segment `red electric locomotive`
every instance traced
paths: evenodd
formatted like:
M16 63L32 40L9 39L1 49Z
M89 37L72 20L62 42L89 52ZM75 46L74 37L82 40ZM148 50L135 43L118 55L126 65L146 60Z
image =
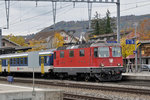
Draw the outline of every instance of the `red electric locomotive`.
M122 73L126 71L125 70L123 66L123 61L121 53L121 48L120 44L116 43L88 43L86 44L76 45L60 47L55 51L54 52L54 67L53 71L58 75L62 77L68 77L73 76L79 78L84 78L85 80L94 79L98 81L112 81L121 80L122 76Z

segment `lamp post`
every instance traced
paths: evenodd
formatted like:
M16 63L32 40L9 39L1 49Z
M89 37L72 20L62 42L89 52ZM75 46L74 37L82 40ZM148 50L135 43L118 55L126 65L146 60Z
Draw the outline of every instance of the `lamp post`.
M137 37L136 32L138 23L133 24L135 25L135 68L136 68L135 72L137 72L137 53L136 40Z
M2 48L2 29L0 27L0 48Z

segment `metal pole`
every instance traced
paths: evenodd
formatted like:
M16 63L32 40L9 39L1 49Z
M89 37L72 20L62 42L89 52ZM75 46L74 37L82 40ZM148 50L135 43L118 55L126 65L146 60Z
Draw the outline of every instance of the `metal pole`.
M7 29L9 29L9 12L10 4L10 0L6 0L8 1L5 0L5 4L6 11L7 23Z
M136 69L135 72L137 72L137 51L136 44L136 40L137 36L136 35L137 23L135 23L135 65Z
M54 28L54 32L55 30L56 26L55 28L56 20L56 10L57 2L52 2L53 15Z
M0 29L0 48L2 48L2 29Z
M33 69L33 88L32 95L35 96L35 82L34 77L35 79L34 72L34 66Z
M116 2L117 6L117 42L120 43L120 0L117 0L117 4Z
M89 27L88 27L90 31L91 27L91 20L92 8L92 3L90 2L88 2L88 11L89 23Z

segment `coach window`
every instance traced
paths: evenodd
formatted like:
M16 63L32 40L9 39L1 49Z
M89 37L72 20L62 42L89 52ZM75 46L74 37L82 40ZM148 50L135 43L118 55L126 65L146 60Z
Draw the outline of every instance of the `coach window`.
M80 57L86 56L85 55L85 53L83 49L81 49L79 53L80 53Z
M18 66L19 64L19 58L16 58L17 62Z
M69 57L74 57L74 51L72 50L70 51L69 52Z
M14 65L16 65L16 58L14 58Z
M47 64L47 56L44 56L44 64Z
M24 63L27 64L27 57L24 58Z
M60 51L60 58L64 58L64 51Z
M98 57L98 48L94 48L94 57Z
M12 65L12 57L10 60L10 64Z
M21 64L23 64L23 58L21 58Z

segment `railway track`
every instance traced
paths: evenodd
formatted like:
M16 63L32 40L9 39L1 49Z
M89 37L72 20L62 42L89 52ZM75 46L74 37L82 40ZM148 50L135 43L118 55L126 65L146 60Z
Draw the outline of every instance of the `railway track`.
M68 93L64 93L63 95L63 97L64 95L63 100L111 100L109 99L101 98L88 96L84 95L80 95Z
M107 86L103 85L87 84L80 84L83 82L71 82L57 81L53 81L41 79L35 79L35 82L36 84L45 85L58 86L63 87L78 88L82 89L97 90L107 91L118 92L137 94L144 95L150 95L150 89L140 88L133 88L126 86L128 87ZM109 99L99 98L93 97L82 95L73 94L69 93L64 93L64 100L107 100ZM14 82L23 83L32 83L32 79L18 78L13 79L16 81ZM6 77L0 77L1 82L2 81L6 81Z

